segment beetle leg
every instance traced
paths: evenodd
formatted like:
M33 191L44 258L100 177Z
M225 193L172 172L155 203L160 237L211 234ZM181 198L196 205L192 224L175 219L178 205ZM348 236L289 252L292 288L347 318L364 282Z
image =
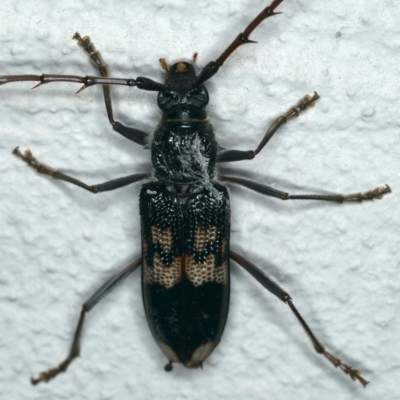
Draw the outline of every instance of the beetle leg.
M39 173L50 176L54 179L65 181L82 188L93 193L97 193L114 190L123 187L141 180L152 177L150 173L135 174L116 179L99 184L93 185L89 185L75 178L61 172L41 163L35 158L30 150L27 150L23 153L20 152L18 147L14 149L13 154L20 158Z
M315 91L313 96L307 95L302 98L295 106L291 108L284 114L276 119L270 126L265 134L263 138L255 150L242 151L240 150L224 150L219 152L217 156L217 162L229 162L246 160L250 160L254 158L264 147L281 126L285 124L289 119L299 116L300 113L304 111L308 108L314 105L315 101L320 98L318 94Z
M112 104L109 85L103 85L103 91L108 118L114 130L130 140L141 145L146 145L148 141L148 134L145 132L134 128L128 127L115 120L113 116ZM89 36L85 36L82 38L79 33L74 33L73 39L77 40L78 44L89 56L91 60L99 71L102 77L109 77L109 71L101 56L100 52L96 50L94 45L91 41Z
M340 359L325 350L324 346L319 341L309 327L293 304L291 296L286 292L276 283L272 280L258 267L238 254L230 250L230 258L242 267L249 273L270 292L276 296L282 301L288 305L305 331L315 350L319 354L321 354L331 362L334 366L340 369L354 381L358 380L361 384L365 387L369 382L362 377L360 371L347 364L342 363Z
M80 355L80 341L84 322L86 314L100 301L120 283L132 273L135 269L141 265L141 258L139 258L113 276L106 282L83 304L80 316L74 336L74 337L70 352L66 359L56 367L40 373L38 378L31 378L31 383L35 385L41 382L48 382L55 377L61 372L65 372L72 361Z
M329 201L338 203L351 202L360 202L370 200L382 199L383 196L391 192L390 188L387 184L365 192L355 193L347 195L335 194L318 195L314 194L294 195L276 189L267 185L264 185L254 181L242 178L230 176L219 176L219 179L223 181L240 185L264 195L274 197L283 200L316 200Z

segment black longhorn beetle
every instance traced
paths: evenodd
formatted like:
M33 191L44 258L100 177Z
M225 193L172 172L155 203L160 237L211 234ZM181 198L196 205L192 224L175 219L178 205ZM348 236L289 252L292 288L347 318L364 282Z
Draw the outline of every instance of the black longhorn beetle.
M122 79L110 78L107 67L88 36L82 38L77 32L74 37L98 69L101 76L47 75L20 75L0 76L0 84L24 81L39 81L35 87L56 81L84 83L79 92L90 86L102 84L108 118L114 130L128 139L150 150L153 170L147 173L135 174L91 186L39 162L28 149L23 153L17 148L12 152L40 173L72 184L94 193L117 189L142 180L146 181L140 192L140 205L142 244L142 255L102 285L83 305L70 352L63 362L31 379L32 385L48 381L67 370L68 366L80 354L80 342L85 316L96 304L138 267L142 264L142 290L145 312L153 337L168 360L166 371L172 370L172 363L180 363L189 368L198 368L217 346L222 336L229 308L230 279L229 263L231 259L241 266L270 292L287 304L305 331L316 352L322 355L351 378L366 386L368 382L361 376L360 372L328 352L315 336L294 305L291 296L255 265L230 249L230 209L229 194L225 183L241 185L256 192L283 200L319 200L340 203L380 199L391 190L387 185L363 193L322 195L315 194L293 195L254 181L234 176L217 175L215 164L253 159L264 147L281 126L314 104L319 97L317 93L311 96L307 95L271 124L256 149L248 151L225 149L218 145L212 125L206 113L209 96L204 83L215 75L226 60L240 45L253 42L248 37L262 21L279 13L274 11L284 0L274 0L233 41L217 59L208 63L197 76L195 70L196 52L191 62L180 61L170 66L161 58L160 63L166 74L165 83L159 83L148 78ZM153 136L114 120L109 85L124 85L158 93L158 105L162 112L162 116Z

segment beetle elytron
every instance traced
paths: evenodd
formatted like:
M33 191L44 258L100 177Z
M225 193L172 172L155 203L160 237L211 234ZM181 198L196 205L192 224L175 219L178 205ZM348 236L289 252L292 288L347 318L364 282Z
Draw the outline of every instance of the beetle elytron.
M304 329L316 351L345 373L365 386L367 382L355 368L343 363L325 349L312 332L295 307L289 294L277 285L256 266L230 249L230 207L228 190L223 182L241 185L259 193L283 200L300 199L330 201L340 203L379 199L391 190L387 185L362 193L347 195L292 195L256 182L238 177L218 175L215 164L253 159L264 147L281 126L314 104L319 95L306 96L287 112L272 123L256 149L248 151L226 150L218 145L213 128L206 114L206 108L209 98L205 82L215 75L228 57L241 45L252 42L249 38L250 34L263 20L278 14L275 10L284 0L274 0L237 37L216 60L207 64L197 76L195 69L196 53L191 62L180 61L170 66L161 58L160 63L166 74L165 84L142 77L135 79L115 79L109 77L107 67L88 36L82 38L77 32L74 37L98 69L102 77L83 77L68 75L17 75L0 77L0 84L19 81L38 81L38 85L59 81L83 83L81 90L96 84L102 84L108 117L113 129L131 141L150 149L153 171L146 173L130 175L101 184L91 186L39 162L28 149L23 154L17 147L13 153L40 173L68 182L94 193L112 190L143 180L147 180L140 192L140 209L142 232L142 256L109 280L84 303L69 355L62 363L32 379L32 383L47 382L67 369L72 360L80 354L80 341L85 315L110 291L142 264L142 288L145 311L152 335L168 360L165 370L172 370L172 363L180 363L189 368L198 368L220 342L228 312L230 283L229 264L230 258L244 268L268 290L288 305ZM139 89L158 92L158 105L162 112L161 120L152 137L140 130L128 127L114 120L109 85L135 86Z

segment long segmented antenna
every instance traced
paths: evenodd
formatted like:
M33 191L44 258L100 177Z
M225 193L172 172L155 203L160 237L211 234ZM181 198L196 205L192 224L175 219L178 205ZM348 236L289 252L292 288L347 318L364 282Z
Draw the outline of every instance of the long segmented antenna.
M42 75L16 75L0 76L0 85L11 82L34 81L39 82L33 89L47 83L56 82L68 82L81 83L84 85L76 92L79 93L88 87L100 84L129 86L131 87L135 86L140 89L150 91L163 91L167 90L167 86L145 77L139 77L135 79L122 79L105 77L65 75L44 74ZM238 35L235 39L215 61L212 61L205 66L193 86L199 86L216 74L227 58L240 46L249 43L257 43L249 39L250 34L263 20L281 13L273 11L285 0L274 0L271 4L262 11L246 28L243 32ZM194 56L192 63L196 60Z
M249 39L249 37L253 31L260 23L266 19L275 15L281 14L282 13L273 11L285 0L274 0L271 4L262 11L246 28L243 32L238 35L235 39L218 58L214 61L212 61L205 66L201 72L195 83L195 86L199 86L218 72L219 69L230 55L240 46L245 44L252 43L258 43Z
M53 82L66 82L81 83L84 85L76 92L79 93L88 87L100 84L122 85L125 86L136 87L143 90L152 91L162 91L166 90L166 85L157 82L145 77L139 77L135 79L123 79L92 76L87 76L83 77L74 75L65 75L44 74L40 75L14 75L0 76L0 85L12 82L35 81L40 82L31 89L34 89L45 84Z

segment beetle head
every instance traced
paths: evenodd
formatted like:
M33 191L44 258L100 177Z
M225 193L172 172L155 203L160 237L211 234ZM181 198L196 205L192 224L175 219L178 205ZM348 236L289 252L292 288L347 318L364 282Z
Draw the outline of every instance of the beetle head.
M159 92L158 99L158 105L163 112L165 117L169 119L174 118L189 118L202 119L206 118L205 108L208 103L209 99L208 93L204 85L196 86L194 84L197 78L194 66L194 62L196 58L197 54L195 54L191 63L183 61L178 62L169 67L164 59L160 59L161 66L166 72L166 78L165 82L167 90Z

